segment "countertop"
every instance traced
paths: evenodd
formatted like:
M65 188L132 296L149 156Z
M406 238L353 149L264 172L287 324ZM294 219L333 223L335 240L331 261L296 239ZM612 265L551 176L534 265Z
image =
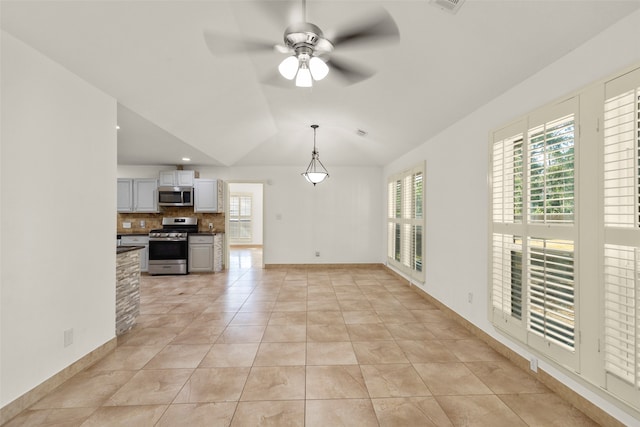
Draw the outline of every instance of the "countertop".
M116 254L119 254L131 251L136 250L144 249L146 247L142 246L116 246Z
M216 232L218 231L211 232L207 232L203 231L201 232L193 233L189 233L189 235L200 235L207 236L219 234L224 234L221 232Z

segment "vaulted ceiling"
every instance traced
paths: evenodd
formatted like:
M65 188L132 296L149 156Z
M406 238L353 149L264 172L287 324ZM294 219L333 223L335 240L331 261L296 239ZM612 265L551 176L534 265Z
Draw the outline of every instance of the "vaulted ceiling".
M277 68L284 55L275 51L213 55L203 39L203 31L281 43L286 26L301 16L300 1L54 1L1 1L1 28L37 49L118 101L118 163L123 164L183 165L182 157L189 157L193 165L306 165L314 141L310 124L319 124L317 139L322 161L328 165L383 165L430 138L469 113L572 50L638 8L639 1L585 1L467 0L455 15L426 0L365 1L355 0L307 0L307 19L330 34L332 29L343 30L381 6L389 12L399 28L400 42L336 48L335 55L377 72L371 78L348 86L333 73L309 89L295 88L292 82L278 81Z

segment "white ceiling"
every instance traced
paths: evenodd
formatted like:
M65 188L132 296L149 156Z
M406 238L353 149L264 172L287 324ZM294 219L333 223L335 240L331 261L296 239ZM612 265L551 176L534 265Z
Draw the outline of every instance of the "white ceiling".
M332 73L310 90L262 83L275 77L277 65L285 56L275 52L213 56L203 40L203 30L282 43L282 35L290 19L286 15L299 13L299 2L261 1L13 1L1 0L1 23L3 30L19 38L118 100L118 163L123 164L183 165L182 157L190 157L193 165L304 165L309 161L313 138L310 124L319 123L317 139L322 161L328 165L383 165L423 142L640 7L640 1L545 0L467 0L455 16L423 0L368 1L352 0L333 1L307 0L307 20L321 27L327 36L381 6L394 17L400 32L400 43L337 49L334 54L378 71L371 79L345 87ZM358 128L369 132L365 137L356 135Z

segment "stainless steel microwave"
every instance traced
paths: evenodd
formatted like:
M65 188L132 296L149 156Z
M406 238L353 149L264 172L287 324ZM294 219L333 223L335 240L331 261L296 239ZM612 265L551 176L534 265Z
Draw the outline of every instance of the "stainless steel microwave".
M158 187L158 206L193 206L193 187Z

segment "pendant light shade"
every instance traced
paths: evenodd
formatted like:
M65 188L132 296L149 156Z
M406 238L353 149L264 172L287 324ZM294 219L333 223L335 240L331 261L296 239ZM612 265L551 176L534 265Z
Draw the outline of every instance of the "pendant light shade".
M302 174L308 182L312 183L314 186L330 176L329 175L326 169L319 159L319 154L316 148L316 131L319 126L314 124L310 126L314 131L314 147L312 153L312 158L305 172Z

